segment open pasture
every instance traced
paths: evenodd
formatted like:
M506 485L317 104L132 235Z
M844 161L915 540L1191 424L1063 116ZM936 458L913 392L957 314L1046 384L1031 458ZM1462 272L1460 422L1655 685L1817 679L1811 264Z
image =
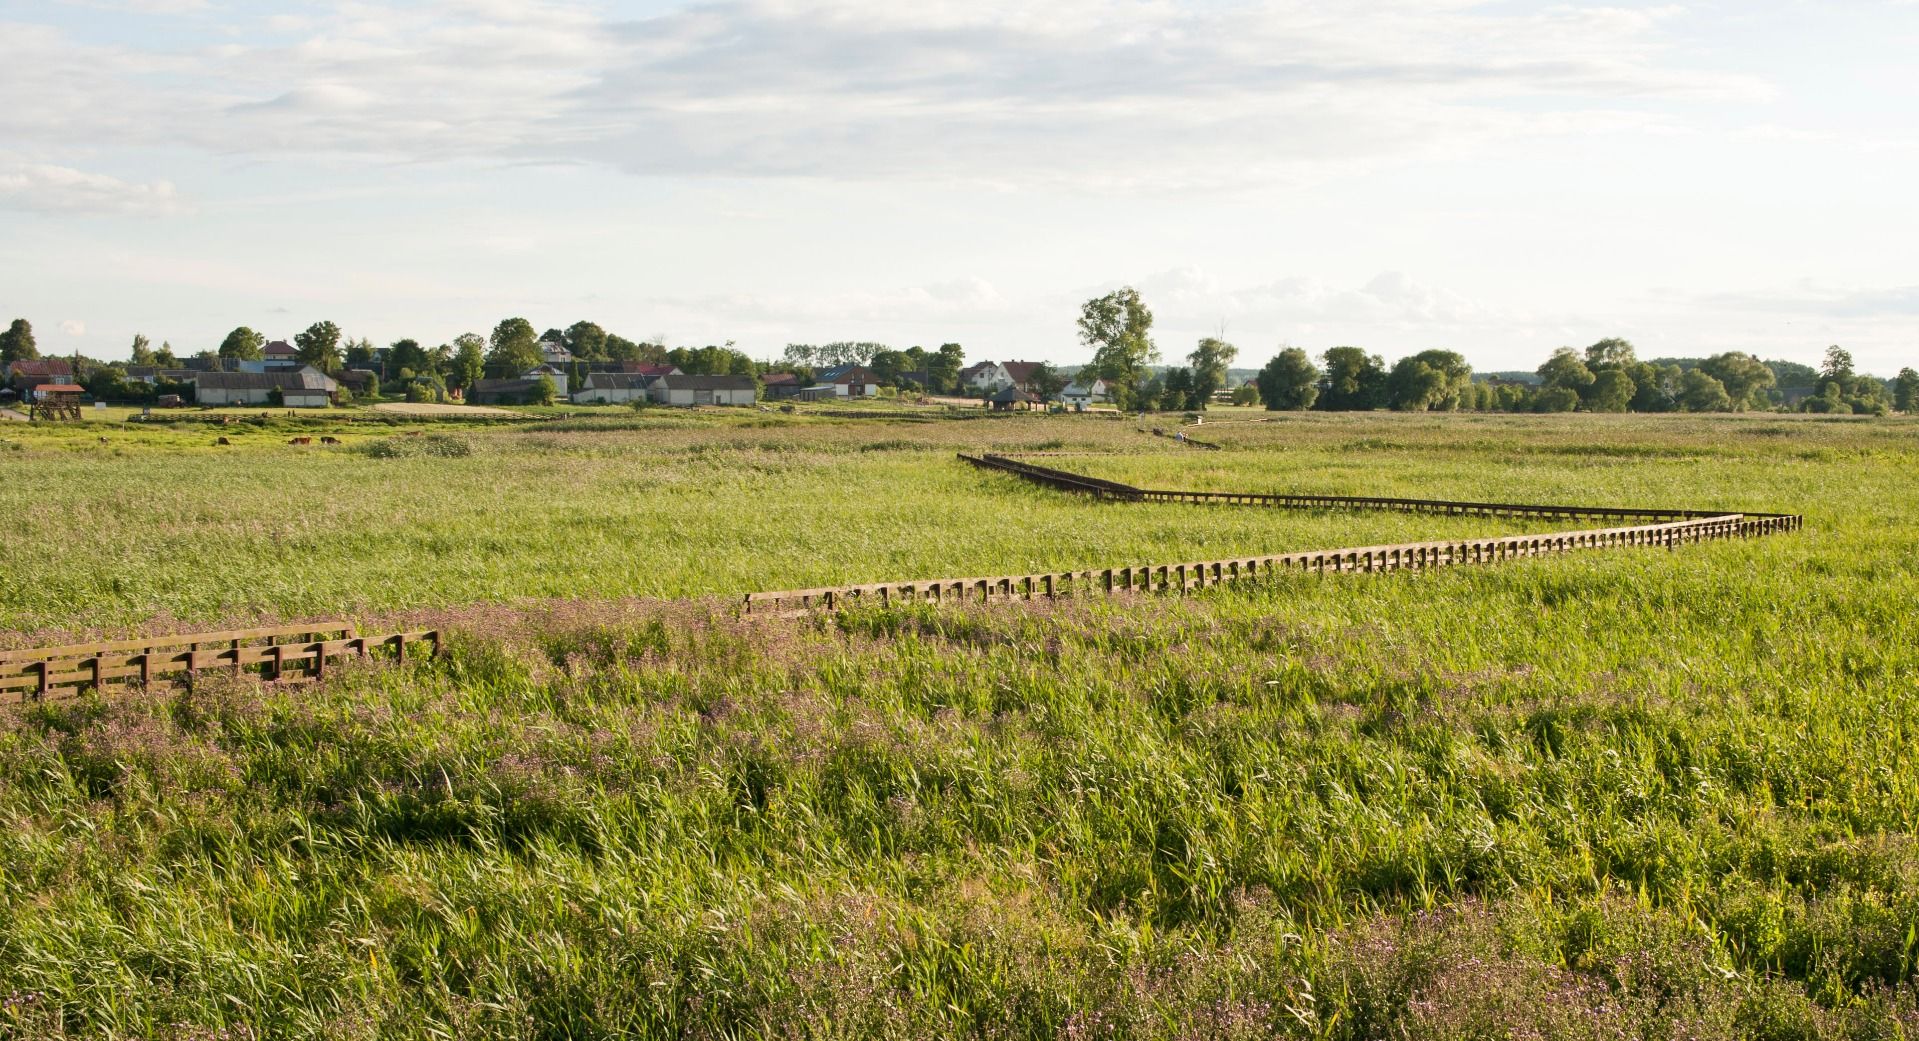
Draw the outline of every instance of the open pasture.
M825 421L758 415L630 417L459 434L467 454L373 454L374 435L304 454L266 437L224 452L161 429L99 442L34 439L5 455L8 559L50 554L41 580L10 585L2 626L59 631L234 615L362 612L368 623L448 632L448 655L429 665L343 668L319 686L264 690L246 684L29 706L0 721L1 1037L868 1037L1117 1038L1902 1037L1919 1028L1918 742L1919 424L1740 417L1306 416L1200 428L1222 451L1193 450L1118 421L1068 417L947 422ZM1307 548L1514 528L1494 520L1091 502L957 464L957 451L1060 452L1048 464L1148 486L1753 509L1805 514L1799 534L1415 573L1283 578L1193 594L964 608L862 609L829 618L744 620L724 600L614 600L848 580L1199 558L1218 548ZM111 485L138 479L173 490L158 504Z

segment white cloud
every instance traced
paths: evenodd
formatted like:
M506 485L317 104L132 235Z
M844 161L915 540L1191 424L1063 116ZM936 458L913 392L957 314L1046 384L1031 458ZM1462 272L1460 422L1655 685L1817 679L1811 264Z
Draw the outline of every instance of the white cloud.
M1652 128L1665 119L1634 110L1644 100L1753 98L1764 90L1753 80L1664 64L1658 36L1672 11L1564 8L1506 15L1450 0L1390 0L1363 6L1319 0L1207 5L1131 0L1067 0L1061 3L724 0L635 21L608 21L592 6L534 0L448 0L419 7L354 0L297 18L275 15L258 25L273 35L193 52L86 46L43 27L19 26L11 72L0 70L0 95L22 100L0 116L0 133L52 148L79 135L95 143L157 144L185 141L214 152L292 159L334 155L398 160L590 161L641 174L889 179L1160 188L1281 182L1382 161L1452 154L1507 137Z
M173 185L166 181L137 183L57 165L15 163L0 165L0 207L32 211L95 215L115 214L154 215L174 212L182 206Z
M86 324L82 321L71 319L59 322L59 329L69 337L83 337L86 333Z

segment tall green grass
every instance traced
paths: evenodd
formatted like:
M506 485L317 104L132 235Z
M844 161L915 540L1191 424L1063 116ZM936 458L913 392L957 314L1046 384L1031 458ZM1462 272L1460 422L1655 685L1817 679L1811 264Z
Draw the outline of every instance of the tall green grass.
M1315 420L1228 451L1073 463L1192 477L1194 484L1339 465L1366 438L1394 489L1424 489L1424 467L1538 468L1547 479L1680 505L1715 496L1809 514L1804 534L1411 574L1284 579L1197 594L951 610L868 610L834 619L747 622L712 602L429 606L373 622L444 627L458 634L442 662L349 670L320 687L278 690L210 683L194 693L52 703L10 712L0 732L0 1037L554 1037L1899 1037L1919 1024L1912 981L1919 952L1919 786L1910 761L1919 726L1912 426L1835 427L1802 446L1728 421L1597 427L1619 455L1551 454L1571 428L1520 422L1492 449L1449 449L1443 423L1394 417L1323 426ZM858 449L907 434L821 430L793 435L853 471L875 459L941 482L945 447ZM650 449L732 467L753 450L689 438ZM629 446L558 433L547 454L623 458ZM1187 526L1292 520L1260 511L1187 509ZM1046 496L972 471L955 471L1035 512ZM1088 532L1128 507L1057 501ZM1079 427L1029 427L1073 451Z

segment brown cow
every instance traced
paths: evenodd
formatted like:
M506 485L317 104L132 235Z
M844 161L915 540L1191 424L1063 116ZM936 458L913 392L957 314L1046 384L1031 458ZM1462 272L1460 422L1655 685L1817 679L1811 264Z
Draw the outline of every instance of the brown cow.
M289 439L288 445L301 446L311 445L313 440L312 436L300 436Z
M222 436L217 439L216 445L220 446L230 446L232 443L228 437Z
M337 437L331 436L322 436L319 442L323 445L338 445L342 443Z

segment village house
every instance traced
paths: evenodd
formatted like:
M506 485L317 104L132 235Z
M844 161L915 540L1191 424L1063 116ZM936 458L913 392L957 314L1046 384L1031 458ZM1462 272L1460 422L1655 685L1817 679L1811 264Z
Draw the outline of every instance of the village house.
M575 404L629 404L642 401L650 401L650 387L663 376L631 372L590 372L584 378L582 386L570 396Z
M749 406L757 401L757 385L750 375L683 375L660 376L649 388L654 401L662 405L681 406L710 405Z
M999 363L992 361L982 361L966 368L961 371L958 378L960 388L963 392L974 395L989 394L1003 387L1012 385L1013 379Z
M13 388L25 397L27 391L44 384L71 384L75 372L70 361L62 359L32 359L10 362L6 369L7 380Z
M879 395L880 385L878 376L870 370L858 364L846 364L832 367L822 371L816 376L816 385L832 386L836 397L871 397Z
M1042 362L1010 361L1000 365L1010 384L1010 385L1032 393L1037 393L1039 388L1033 385L1033 376L1046 364Z
M1082 380L1076 380L1066 386L1058 396L1058 400L1071 407L1084 408L1094 404L1110 404L1113 400L1110 387L1103 379L1095 378L1089 383Z
M286 341L282 340L276 340L266 344L262 351L262 359L271 364L296 366L300 365L298 349Z

